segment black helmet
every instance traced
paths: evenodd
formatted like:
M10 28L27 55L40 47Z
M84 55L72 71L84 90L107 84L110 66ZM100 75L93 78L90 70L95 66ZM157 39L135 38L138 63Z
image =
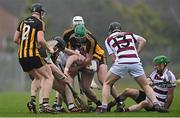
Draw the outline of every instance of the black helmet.
M55 45L58 49L62 51L63 50L65 49L66 45L65 41L59 36L57 36L53 39L57 41L57 44Z
M109 26L109 32L110 34L116 31L121 31L121 24L118 22L112 22Z
M43 4L38 3L34 3L31 8L31 12L36 12L41 13L39 12L44 11L45 13L45 8L41 5Z

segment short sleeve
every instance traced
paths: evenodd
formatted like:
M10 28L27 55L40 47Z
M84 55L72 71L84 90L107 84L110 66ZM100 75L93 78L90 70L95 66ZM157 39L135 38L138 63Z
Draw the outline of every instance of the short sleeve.
M23 21L20 21L18 25L17 31L19 31L20 32L22 27Z
M42 21L41 20L37 28L37 31L44 31L45 33L45 23Z
M114 53L113 51L109 45L107 41L107 39L105 40L105 44L108 54L110 55Z

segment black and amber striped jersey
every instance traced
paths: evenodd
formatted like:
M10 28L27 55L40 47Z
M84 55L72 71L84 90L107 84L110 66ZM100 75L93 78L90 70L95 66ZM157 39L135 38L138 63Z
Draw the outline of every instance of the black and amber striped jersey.
M69 42L71 35L75 34L74 33L74 29L72 27L64 31L63 35L62 36L63 40L66 42L67 48L72 49L72 45L71 47L72 44L70 44L70 40Z
M24 20L23 20L20 22L18 27L17 30L18 31L20 32L20 40L18 53L18 57L21 58L26 58L31 57L40 56L39 53L38 44L37 35L38 31L45 31L45 23L41 20L33 16L31 16L29 17Z
M99 59L103 58L101 57L104 56L105 52L103 48L98 44L96 39L89 30L88 32L87 30L87 34L86 37L89 43L87 43L87 45L86 49L88 53L89 51L92 52L94 57ZM67 48L72 49L73 49L73 50L77 48L76 41L74 35L74 30L75 29L71 28L67 30L63 33L63 36L62 36L66 43L67 44Z

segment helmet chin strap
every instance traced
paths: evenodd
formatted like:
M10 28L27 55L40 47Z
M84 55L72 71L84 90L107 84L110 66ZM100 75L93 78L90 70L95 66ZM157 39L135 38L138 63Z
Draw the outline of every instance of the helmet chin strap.
M42 19L42 12L39 13L40 19Z

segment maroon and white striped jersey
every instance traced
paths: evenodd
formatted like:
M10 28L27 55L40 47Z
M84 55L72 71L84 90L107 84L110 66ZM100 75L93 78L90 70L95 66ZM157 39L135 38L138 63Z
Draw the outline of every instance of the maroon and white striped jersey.
M109 54L110 55L114 53L116 57L115 63L122 64L131 64L138 63L140 62L140 58L139 57L136 49L136 45L135 45L137 41L137 39L139 36L134 34L130 32L115 32L110 35L110 36L106 38L105 42L106 48Z
M172 83L176 80L176 79L174 75L170 70L166 68L164 71L163 75L162 76L157 73L157 71L153 71L151 75L150 76L151 81L154 83L168 82L171 81L172 85L171 87L175 87L176 85ZM168 91L168 87L154 86L153 89L155 93L156 97L161 104L164 105L165 102L167 98Z

